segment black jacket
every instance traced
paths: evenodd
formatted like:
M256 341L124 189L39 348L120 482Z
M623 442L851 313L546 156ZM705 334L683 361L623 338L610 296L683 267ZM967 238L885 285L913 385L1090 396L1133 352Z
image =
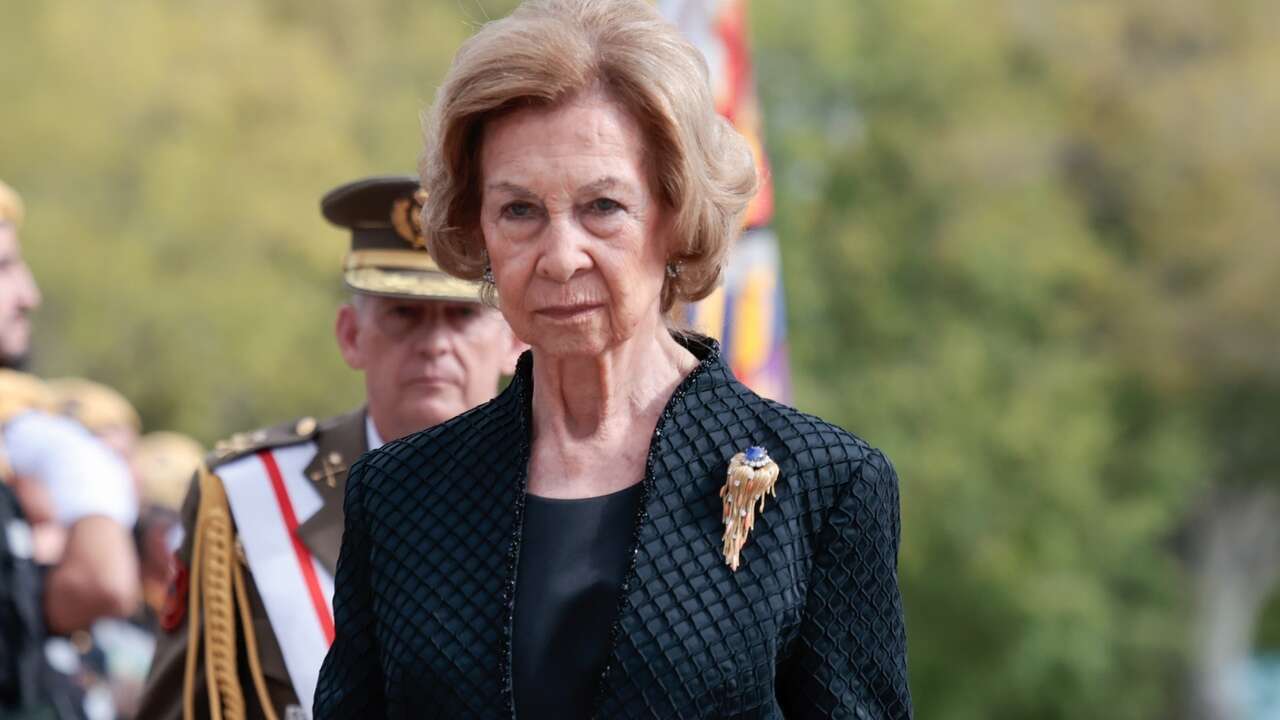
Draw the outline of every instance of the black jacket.
M651 442L635 534L632 566L623 585L608 666L602 670L596 706L600 718L909 718L911 713L906 671L905 636L896 569L899 529L897 476L884 455L846 431L754 394L734 378L711 341L691 336L682 340L702 361L669 400ZM350 471L346 500L346 526L334 597L337 636L321 671L315 704L316 719L377 717L512 718L510 635L530 437L531 355L524 355L511 385L494 400L453 420L368 453ZM732 573L723 560L720 490L730 457L751 445L763 445L781 469L776 498L769 498L744 548L740 570Z

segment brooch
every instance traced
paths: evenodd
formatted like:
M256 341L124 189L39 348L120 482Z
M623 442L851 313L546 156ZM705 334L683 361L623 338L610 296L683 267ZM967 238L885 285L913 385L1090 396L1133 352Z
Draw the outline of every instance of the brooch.
M723 522L725 527L723 537L723 552L726 563L735 573L740 563L740 553L754 524L757 502L761 513L764 508L764 499L766 494L776 497L775 485L780 471L763 447L751 446L744 452L737 453L729 462L726 482L719 492L723 502Z

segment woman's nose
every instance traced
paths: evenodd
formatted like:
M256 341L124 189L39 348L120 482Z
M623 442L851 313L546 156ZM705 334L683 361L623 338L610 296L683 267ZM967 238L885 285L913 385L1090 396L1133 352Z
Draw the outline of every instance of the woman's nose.
M569 213L552 217L544 233L542 250L536 268L538 275L559 283L566 283L576 274L590 267L592 259L585 250L586 234L584 229L578 225L575 219Z

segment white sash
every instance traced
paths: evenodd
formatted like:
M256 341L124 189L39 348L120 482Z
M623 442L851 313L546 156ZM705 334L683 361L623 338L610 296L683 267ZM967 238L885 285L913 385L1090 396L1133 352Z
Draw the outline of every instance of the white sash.
M321 508L323 501L303 472L316 453L316 444L309 442L251 454L217 469L216 473L223 482L250 570L279 645L296 695L309 716L321 665L333 638L334 626L332 614L333 579L324 566L305 548L297 534L297 528Z

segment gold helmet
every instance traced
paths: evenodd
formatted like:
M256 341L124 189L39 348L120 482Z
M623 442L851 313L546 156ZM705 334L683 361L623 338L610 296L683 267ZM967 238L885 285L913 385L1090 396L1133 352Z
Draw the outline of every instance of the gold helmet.
M47 381L57 411L74 419L96 435L115 429L126 429L136 433L141 431L141 419L133 406L123 395L106 385L82 378L62 378Z
M55 407L53 395L47 385L34 376L16 371L0 368L0 424L16 415L27 410L53 411Z
M190 481L203 459L204 451L198 442L184 434L168 431L156 431L140 437L132 457L132 465L141 485L141 498L147 504L179 511Z

